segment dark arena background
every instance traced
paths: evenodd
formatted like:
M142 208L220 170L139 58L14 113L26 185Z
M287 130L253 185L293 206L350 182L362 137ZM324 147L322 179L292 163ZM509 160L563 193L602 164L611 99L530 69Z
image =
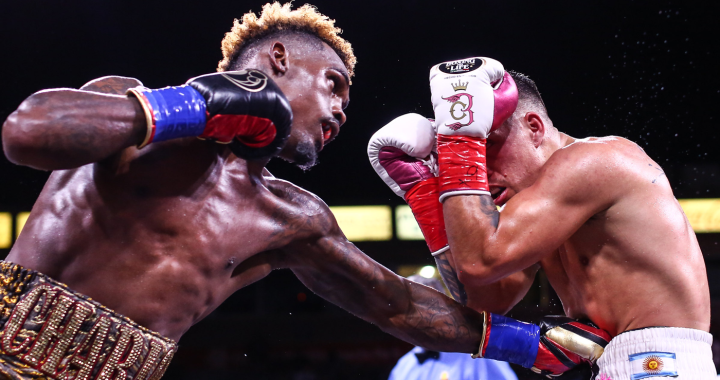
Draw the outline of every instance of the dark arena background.
M271 162L269 171L317 194L330 206L379 206L368 208L334 208L347 235L368 255L404 276L435 263L404 213L403 202L384 185L369 165L365 151L372 133L397 116L411 111L432 117L427 71L435 62L483 55L500 60L508 68L525 73L537 82L555 126L575 137L617 135L634 140L661 164L696 231L706 262L713 304L713 334L720 332L720 157L717 106L720 101L718 18L713 2L677 1L427 1L313 1L320 11L335 20L353 46L359 61L346 122L338 139L322 151L320 164L306 173L280 160ZM220 41L236 19L249 10L259 12L264 0L219 1L21 0L0 4L0 63L3 89L0 94L0 120L4 120L28 95L45 88L81 86L93 78L112 74L136 77L152 88L181 84L189 78L214 71L221 54ZM412 347L312 294L288 271L276 271L263 280L236 293L207 318L192 328L180 341L180 349L165 377L170 380L201 379L385 379L398 358ZM49 173L14 165L0 157L0 257L7 255ZM530 292L509 315L530 322L543 315L562 313L561 305L541 272ZM521 379L537 378L524 369L514 367Z

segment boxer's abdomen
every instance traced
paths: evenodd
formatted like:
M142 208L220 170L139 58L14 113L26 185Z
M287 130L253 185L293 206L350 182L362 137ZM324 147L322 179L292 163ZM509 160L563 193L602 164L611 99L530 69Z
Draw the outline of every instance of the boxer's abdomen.
M53 173L40 196L22 233L7 260L41 272L92 298L141 324L170 338L177 339L191 326L216 307L238 288L231 279L234 269L245 260L259 252L275 248L269 240L276 227L268 218L268 190L263 194L247 185L246 177L234 167L221 166L209 170L199 184L176 189L167 186L167 194L118 197L115 192L133 193L128 189L98 190L91 165L74 170Z
M587 317L614 335L627 330L651 326L687 327L707 331L709 327L709 293L703 258L693 232L686 220L666 181L663 185L647 181L647 188L640 185L608 209L591 218L560 248L555 260L561 263L561 269L546 269L550 281L566 307L566 312L573 317Z

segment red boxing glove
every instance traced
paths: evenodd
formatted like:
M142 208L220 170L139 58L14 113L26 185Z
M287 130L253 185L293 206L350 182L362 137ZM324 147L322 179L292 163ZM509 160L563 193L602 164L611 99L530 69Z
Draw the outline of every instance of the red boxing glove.
M544 375L549 378L559 375L583 363L594 364L604 351L605 347L611 339L608 333L587 320L581 321L563 316L545 316L539 324L541 336L536 360L532 368L534 372Z
M411 190L406 193L405 198L422 232L426 242L433 256L437 255L444 252L449 249L448 240L445 230L442 205L439 201L438 181L437 177L433 176L416 184Z

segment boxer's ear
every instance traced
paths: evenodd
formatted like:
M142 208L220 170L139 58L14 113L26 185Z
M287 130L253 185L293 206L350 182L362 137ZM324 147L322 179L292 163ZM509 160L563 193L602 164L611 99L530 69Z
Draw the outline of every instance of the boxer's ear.
M268 53L270 64L272 68L274 74L280 76L284 75L288 71L289 65L288 52L283 43L277 41L270 45Z
M527 112L523 119L523 124L528 128L531 135L531 139L535 148L538 148L543 142L546 130L544 123L540 115L534 112Z

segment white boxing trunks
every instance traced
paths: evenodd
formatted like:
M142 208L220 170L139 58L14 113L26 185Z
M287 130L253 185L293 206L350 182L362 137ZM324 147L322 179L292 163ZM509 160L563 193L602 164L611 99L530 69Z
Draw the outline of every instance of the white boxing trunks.
M702 380L717 379L717 373L712 358L712 335L704 331L686 328L664 327L653 327L624 332L618 335L610 341L597 363L600 371L595 380L651 380L655 379Z

